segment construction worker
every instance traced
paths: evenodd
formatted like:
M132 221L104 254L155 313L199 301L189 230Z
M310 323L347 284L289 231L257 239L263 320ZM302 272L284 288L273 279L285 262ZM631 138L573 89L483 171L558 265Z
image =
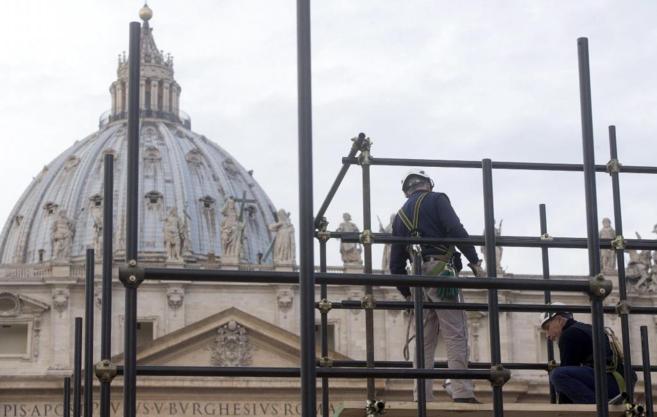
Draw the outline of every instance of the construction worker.
M540 326L546 333L549 340L558 342L560 354L560 366L550 371L550 380L559 396L559 403L592 404L596 402L595 397L592 326L574 320L572 313L565 311L542 312L540 319ZM608 330L604 339L604 346L607 368L608 399L619 398L620 392L626 392L625 382L623 376L622 348L612 331ZM565 305L562 303L556 302L551 305ZM637 380L634 376L632 383Z
M433 192L434 183L424 170L412 170L402 179L402 188L407 200L396 216L393 223L392 232L394 236L445 237L463 238L469 236L452 207L449 199L445 193ZM439 331L442 336L447 348L448 368L453 369L466 369L468 365L467 323L464 310L424 310L424 359L426 368L433 368L435 353ZM455 250L453 245L420 245L392 244L390 256L390 270L392 274L406 274L406 263L413 260L411 250L421 250L422 275L455 277L462 268L460 254ZM462 302L462 294L458 288L426 288L423 292L424 300L428 302ZM471 380L455 379L451 381L452 397L454 402L478 403ZM485 275L475 249L472 244L459 244L458 247L468 260L475 276L481 277ZM432 390L432 380L426 379L427 401L435 400ZM397 287L408 301L411 297L411 290L405 285Z

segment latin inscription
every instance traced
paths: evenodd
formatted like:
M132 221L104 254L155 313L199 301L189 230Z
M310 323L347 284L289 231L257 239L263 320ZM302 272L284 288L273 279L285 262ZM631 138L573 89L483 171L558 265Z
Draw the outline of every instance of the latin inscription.
M185 417L208 416L249 416L270 417L301 416L301 404L297 402L218 401L214 402L204 401L137 401L137 416L166 416ZM36 402L0 402L0 417L63 417L63 407L62 403ZM111 401L111 414L118 417L123 414L123 406L121 401ZM99 409L99 401L94 401L94 413L96 416ZM334 407L331 403L329 407L332 416L334 412ZM321 403L318 407L318 415L321 415Z

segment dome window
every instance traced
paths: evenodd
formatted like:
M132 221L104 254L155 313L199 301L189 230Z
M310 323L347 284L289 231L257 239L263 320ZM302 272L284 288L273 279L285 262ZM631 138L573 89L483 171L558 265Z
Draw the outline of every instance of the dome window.
M250 218L254 218L256 213L257 213L257 207L253 205L248 205L245 209L248 214Z
M163 199L163 195L159 192L154 190L149 192L145 195L145 197L147 201L147 205L149 209L158 208L160 205L160 203Z
M199 199L199 200L202 204L204 208L208 209L213 208L215 203L215 199L208 195Z
M74 169L79 165L80 161L80 160L77 156L73 155L72 154L66 161L64 165L64 169L67 173L68 172Z
M89 198L91 205L95 207L101 207L102 205L102 201L103 199L101 195L97 194L94 195Z
M44 205L44 209L48 215L50 215L54 214L57 210L59 206L56 203L52 202L48 202Z
M187 153L186 158L187 162L196 167L202 166L203 162L203 156L200 150L196 149L193 149Z
M148 146L144 151L144 155L143 159L148 162L156 162L160 160L161 156L160 152L156 147L152 146Z

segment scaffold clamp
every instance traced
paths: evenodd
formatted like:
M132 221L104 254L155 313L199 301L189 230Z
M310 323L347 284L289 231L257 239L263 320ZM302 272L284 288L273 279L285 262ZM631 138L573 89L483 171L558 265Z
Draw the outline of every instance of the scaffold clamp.
M118 373L117 366L112 363L109 359L104 359L95 364L94 369L95 374L99 381L106 383L111 383L113 379Z
M376 303L373 295L371 294L367 294L361 298L361 304L362 308L367 309L373 309L376 307Z
M620 316L624 315L628 315L630 314L631 306L627 301L628 300L620 300L615 307L616 311L616 313Z
M322 314L328 314L328 313L332 308L332 303L326 299L324 298L325 299L321 299L318 303L318 308Z
M136 288L143 282L145 275L143 267L139 267L136 260L130 260L127 265L119 267L119 280L127 287Z
M490 381L493 387L501 387L510 379L511 375L510 370L504 368L502 364L492 365L490 372Z
M559 367L559 366L555 360L553 359L547 362L547 371L550 372L555 369Z
M611 242L612 247L616 250L624 250L625 248L625 241L623 236L621 235L617 235Z
M604 299L606 297L611 293L612 287L612 281L606 280L602 274L598 274L590 279L589 284L589 292L592 298Z
M541 241L542 240L545 241L549 241L553 240L553 237L548 234L549 233L545 233L540 236Z
M367 229L366 229L360 234L359 238L360 242L364 245L370 245L374 242L373 236L371 230Z
M607 172L610 174L617 173L621 172L620 171L621 166L622 166L618 160L618 159L613 158L615 159L610 159L606 165Z
M367 400L366 407L366 417L374 417L383 415L385 412L385 402L380 400Z
M333 367L333 360L327 356L324 356L319 359L319 366L322 367Z

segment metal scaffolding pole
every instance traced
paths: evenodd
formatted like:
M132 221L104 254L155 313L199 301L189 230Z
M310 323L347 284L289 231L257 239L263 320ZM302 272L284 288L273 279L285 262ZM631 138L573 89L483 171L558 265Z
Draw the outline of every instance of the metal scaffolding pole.
M364 273L368 274L372 273L372 241L366 237L371 234L371 221L370 168L369 163L371 143L364 133L359 134L360 149L359 160L361 161L362 173L362 191L363 213L363 237L362 241L364 249ZM365 310L366 355L366 359L369 367L373 367L374 359L374 326L373 307L374 303L372 285L366 285L364 302ZM367 399L369 404L373 403L376 397L375 382L373 378L367 378Z
M115 368L111 363L111 328L112 294L113 232L113 171L114 155L106 154L104 160L103 234L102 247L102 283L101 328L101 362L97 364L96 369L97 376L100 381L100 417L110 417L111 382L115 374Z
M425 368L424 353L424 328L423 299L424 291L423 287L416 286L413 291L414 299L414 308L413 313L415 328L415 369L418 370ZM418 404L418 417L426 417L426 386L424 378L418 377L416 380L416 392ZM420 251L416 250L414 254L413 263L413 273L420 276L422 272L421 266L422 262Z
M539 207L540 229L541 237L547 239L549 238L547 230L546 208L545 204L540 204ZM542 269L543 279L548 280L550 279L549 259L548 247L541 247L542 263ZM552 341L546 338L548 361L550 364L555 360L554 355L554 346ZM550 401L552 404L556 403L556 392L552 383L548 381L549 385ZM551 294L549 290L544 291L544 300L546 305L551 304Z
M93 409L93 378L94 374L93 355L94 312L94 249L86 249L85 272L85 308L84 357L84 404L83 413L84 417L92 417Z
M483 192L484 202L486 266L487 274L490 279L495 279L497 275L497 265L495 241L495 227L492 170L492 164L490 159L484 159L482 162ZM490 337L491 359L492 367L496 367L501 366L501 355L500 338L499 319L498 298L496 289L489 289L488 294L489 331ZM502 385L493 385L493 409L495 417L500 417L504 416L503 405Z
M370 165L387 166L398 166L411 167L413 166L424 167L458 168L481 169L481 161L447 160L421 159L396 158L371 158ZM584 168L582 164L558 163L518 162L494 161L492 164L493 169L518 170L551 171L583 172ZM657 167L645 166L623 166L623 172L641 174L657 174ZM358 158L352 157L344 157L341 163L354 164L359 164ZM595 172L607 172L607 167L604 165L594 165Z
M643 372L644 380L644 391L646 411L646 417L653 417L654 414L653 405L652 386L651 375L649 339L647 330L647 326L641 326L640 328L642 351Z
M626 391L628 402L633 403L634 399L634 387L632 383L632 374L629 320L629 306L627 303L627 294L624 259L625 261L624 248L619 239L615 248L617 265L619 292L619 305L618 312L620 316L621 326L621 334L623 347L624 371L624 378L626 382ZM614 215L614 223L616 235L622 238L623 234L623 226L621 208L619 175L620 165L618 161L616 134L616 130L615 126L609 126L610 161L608 164L609 172L611 176L612 184Z
M74 352L73 375L73 417L81 417L81 387L82 383L81 378L82 356L82 328L83 322L81 317L76 317L74 324Z
M585 191L588 245L589 275L595 278L600 272L600 242L597 227L597 207L593 129L588 44L588 38L578 38L578 49L579 79L581 112ZM596 403L599 417L608 417L608 410L606 364L604 345L604 320L602 312L602 296L592 295L592 329Z
M128 144L127 167L127 198L126 221L126 257L129 267L136 267L138 259L138 220L139 200L138 196L139 174L139 115L140 51L140 23L131 21L130 26L128 76L128 117L127 126ZM124 347L124 365L125 369L123 398L124 404L124 417L136 417L136 355L137 289L140 282L137 275L129 274L123 282L125 289L125 324Z
M65 377L64 380L63 404L63 417L70 417L70 388L71 378L69 377Z
M328 310L324 308L320 308L321 322L320 326L321 338L321 355L320 366L328 365L329 358L328 355ZM323 376L321 380L322 388L322 417L328 417L330 412L329 378ZM327 267L326 254L326 239L320 239L320 272L325 272ZM324 302L328 297L326 284L322 284L320 287L320 299ZM324 229L327 225L326 220L322 218L322 226Z
M305 417L316 417L316 380L317 370L315 360L315 343L314 330L315 322L314 299L314 260L313 188L312 141L311 46L310 13L310 0L297 0L297 53L298 89L298 161L299 183L299 226L300 260L298 278L301 304L300 313L301 359L301 414Z

